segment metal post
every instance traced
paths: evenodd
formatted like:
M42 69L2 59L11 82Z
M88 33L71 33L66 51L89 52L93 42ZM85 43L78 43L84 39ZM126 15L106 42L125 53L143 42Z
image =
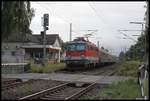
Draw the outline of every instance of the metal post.
M72 23L70 23L70 41L72 41Z
M99 41L97 41L97 46L99 50Z
M43 43L43 47L44 45L43 50L43 63L45 63L46 57L46 27L44 25L44 30Z
M58 50L58 61L60 64L60 50Z
M46 59L46 30L48 30L48 27L46 26L49 26L49 14L44 14L44 18L43 21L44 19L43 24L44 30L43 35L44 33L43 38L43 65L45 63Z

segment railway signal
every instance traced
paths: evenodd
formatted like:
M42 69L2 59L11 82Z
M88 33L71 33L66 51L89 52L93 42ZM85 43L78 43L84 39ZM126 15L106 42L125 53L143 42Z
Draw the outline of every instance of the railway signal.
M44 14L43 17L45 19L41 19L44 20L42 26L43 24L43 27L44 31L41 31L41 35L43 39L43 66L45 61L46 61L46 30L48 30L49 22L49 14Z
M45 28L47 26L49 26L49 14L44 14L44 24Z

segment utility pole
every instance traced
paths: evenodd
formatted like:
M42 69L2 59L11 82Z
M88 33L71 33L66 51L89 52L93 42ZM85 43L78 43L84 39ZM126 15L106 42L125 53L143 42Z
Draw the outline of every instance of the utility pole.
M97 46L99 50L99 41L97 41Z
M72 41L72 23L70 23L70 41Z
M45 30L40 34L43 34L43 65L46 65L44 64L46 60L46 30L48 30L49 22L49 14L44 14L43 28Z

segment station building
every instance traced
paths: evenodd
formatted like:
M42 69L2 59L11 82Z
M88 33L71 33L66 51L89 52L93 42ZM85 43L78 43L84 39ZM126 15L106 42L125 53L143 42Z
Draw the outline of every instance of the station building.
M2 67L6 67L6 66L12 69L13 66L8 66L9 64L14 65L19 65L26 63L31 59L42 60L43 56L43 39L41 35L30 35L30 36L27 40L23 41L21 40L17 40L17 37L16 39L2 42L1 55L1 62ZM61 46L63 42L59 36L58 34L49 34L47 35L46 36L46 57L49 63L58 63L60 62L60 58L62 53L61 50ZM24 70L19 70L22 71Z

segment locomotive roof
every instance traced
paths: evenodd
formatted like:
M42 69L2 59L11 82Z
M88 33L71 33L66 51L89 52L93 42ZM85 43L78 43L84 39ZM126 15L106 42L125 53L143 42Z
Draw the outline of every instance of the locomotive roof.
M91 45L96 46L96 45L89 41L70 41L69 44L76 43L85 43Z
M71 41L68 43L86 43L83 41Z

